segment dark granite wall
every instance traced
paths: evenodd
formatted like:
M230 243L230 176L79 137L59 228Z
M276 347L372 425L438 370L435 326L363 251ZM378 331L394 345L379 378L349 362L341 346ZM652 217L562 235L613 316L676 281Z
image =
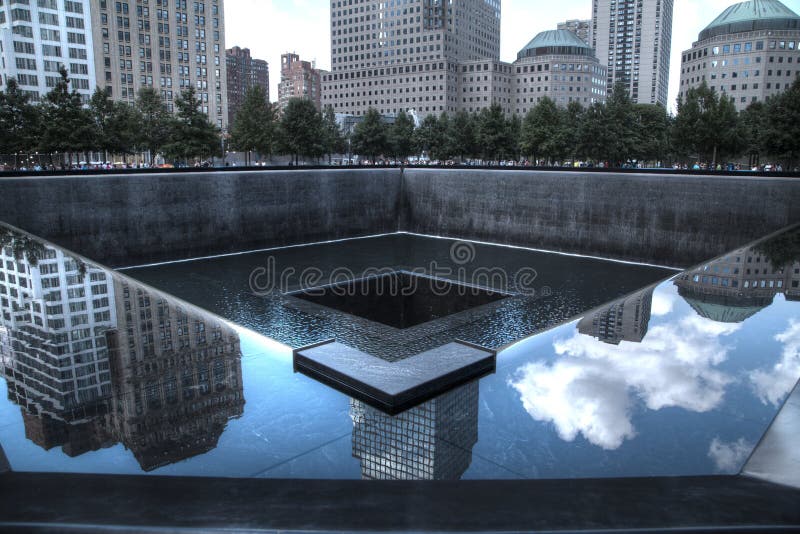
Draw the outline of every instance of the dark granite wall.
M0 219L110 266L130 265L300 243L312 242L397 231L400 190L399 171L370 170L344 171L279 171L32 178L0 178Z
M0 219L112 266L128 265L383 233L400 230L448 237L467 238L686 267L730 250L800 220L800 180L778 178L470 170L407 169L402 176L399 169L272 171L65 177L0 178Z
M731 177L642 174L571 173L525 171L488 172L484 170L426 170L410 169L405 172L401 228L408 232L481 240L677 266L693 265L800 221L800 180L791 178Z

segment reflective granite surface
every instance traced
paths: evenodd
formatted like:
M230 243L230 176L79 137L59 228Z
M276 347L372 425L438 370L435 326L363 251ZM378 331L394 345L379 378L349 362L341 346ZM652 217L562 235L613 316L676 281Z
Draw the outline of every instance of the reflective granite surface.
M194 476L353 479L450 479L553 478L738 474L800 377L800 260L797 231L763 244L740 250L508 348L498 355L496 374L465 385L393 418L292 371L291 349L164 294L18 234L3 234L0 346L5 394L0 402L0 443L14 471L181 475ZM231 293L226 310L243 309L256 324L257 313L239 293ZM203 297L213 304L219 297L212 278L205 281L212 287Z

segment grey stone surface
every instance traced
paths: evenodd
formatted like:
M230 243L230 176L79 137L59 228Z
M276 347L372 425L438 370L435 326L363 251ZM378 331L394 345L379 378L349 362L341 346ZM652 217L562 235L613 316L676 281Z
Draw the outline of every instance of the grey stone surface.
M244 250L345 238L397 231L400 188L399 171L365 170L219 172L209 173L0 178L0 219L107 265L120 266L235 252Z
M346 169L53 177L0 178L0 219L113 267L401 231L449 237L465 238L679 266L696 264L800 220L800 180L749 176L689 176L679 175L526 171L415 169Z
M468 381L494 371L496 363L496 352L461 342L453 342L394 363L365 353L337 342L333 341L294 350L294 369L314 378L319 379L388 413L398 413Z
M762 178L751 176L731 177L604 173L415 169L405 170L401 229L405 231L518 245L685 267L724 253L800 220L800 180Z
M769 429L757 447L743 470L743 474L774 483L800 488L800 448L797 443L800 436L800 385L798 385L787 400Z

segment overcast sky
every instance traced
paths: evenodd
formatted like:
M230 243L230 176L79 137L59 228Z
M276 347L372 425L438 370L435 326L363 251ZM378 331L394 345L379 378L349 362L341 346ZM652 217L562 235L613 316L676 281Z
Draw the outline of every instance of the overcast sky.
M280 55L286 52L296 52L305 60L315 61L318 68L329 69L330 63L329 0L225 0L226 31L226 47L238 46L250 48L254 57L268 60L270 67L271 100L277 100L277 86L280 76ZM575 18L591 18L591 0L561 0L552 5L540 0L502 0L501 60L512 62L516 57L517 52L539 32L554 29L558 21ZM735 0L675 0L670 85L670 106L674 107L678 89L681 52L690 47L700 31ZM796 12L800 12L800 0L783 0L785 4Z

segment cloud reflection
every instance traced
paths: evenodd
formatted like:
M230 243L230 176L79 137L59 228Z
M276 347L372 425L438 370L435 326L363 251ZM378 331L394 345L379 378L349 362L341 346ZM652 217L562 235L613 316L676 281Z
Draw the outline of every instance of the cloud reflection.
M790 320L788 328L783 332L775 336L775 340L784 345L781 358L770 370L755 370L748 375L760 400L765 404L771 404L778 407L795 386L800 375L800 321Z
M708 456L713 460L718 471L725 474L737 474L753 449L753 445L742 438L735 442L729 443L721 441L719 438L715 438L710 445Z
M553 422L561 439L572 441L580 434L591 443L607 450L617 449L627 440L635 437L636 431L631 420L631 410L638 398L651 410L676 407L695 412L707 412L718 406L724 397L725 388L733 379L715 367L727 359L729 349L720 339L737 331L741 325L717 323L692 314L680 320L652 328L642 343L623 342L617 347L576 332L572 338L553 341L554 351L560 358L551 362L534 362L521 367L507 383L518 391L526 411L536 420Z

